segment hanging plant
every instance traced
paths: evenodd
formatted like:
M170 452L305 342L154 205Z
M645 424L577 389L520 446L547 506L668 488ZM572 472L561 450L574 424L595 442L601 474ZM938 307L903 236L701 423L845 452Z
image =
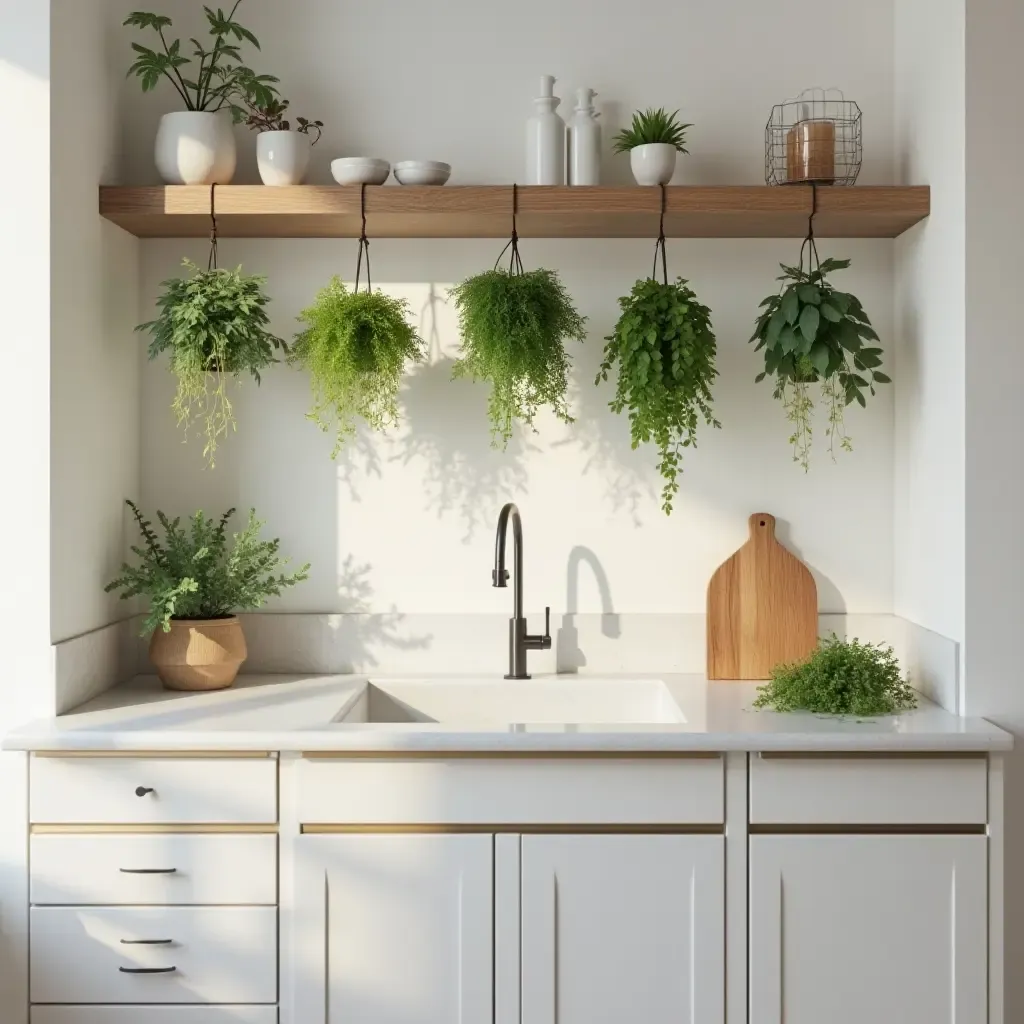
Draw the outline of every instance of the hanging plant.
M812 439L811 418L814 406L810 387L819 384L828 413L827 437L833 461L837 443L842 450L851 451L853 446L845 431L844 410L851 402L866 406L865 391L875 396L875 384L891 383L890 378L878 369L882 363L882 348L870 346L879 339L860 301L854 295L836 290L827 275L850 266L850 260L828 259L819 263L811 230L801 249L799 266L781 266L782 291L765 299L750 342L756 342L755 350L764 349L764 370L755 378L759 382L767 376L775 380L774 396L781 401L793 431L788 441L793 447L793 459L808 472ZM808 265L804 270L804 250L808 250Z
M398 422L397 397L406 362L423 359L425 345L408 321L408 302L372 290L369 278L369 257L364 215L354 290L349 291L337 276L319 292L313 305L302 312L298 319L309 326L297 336L289 359L303 366L310 374L313 403L309 416L323 431L336 430L336 439L331 458L336 458L347 439L355 433L355 420L361 417L373 430L384 430ZM364 253L367 261L367 290L358 290Z
M512 249L508 271L498 267L474 276L454 287L450 293L458 312L463 352L453 369L453 376L488 381L491 385L488 409L493 445L504 449L511 438L516 419L532 427L537 411L546 405L565 423L574 422L568 410L567 394L570 359L563 346L566 339L585 341L585 320L573 307L570 296L554 271L541 269L525 272L520 257L513 209L513 234L505 250Z
M203 455L213 467L219 440L237 427L228 393L229 380L249 374L260 384L260 371L275 362L275 349L287 349L283 341L268 331L267 296L263 290L266 278L242 274L241 266L233 270L217 269L214 253L206 271L187 259L182 262L191 276L166 280L161 285L163 291L157 301L159 314L155 320L139 325L135 330L152 334L148 352L150 360L167 350L170 354L170 367L178 382L173 407L179 425L187 431L192 423L200 423L205 440Z
M682 465L682 449L696 446L697 428L702 420L707 426L721 427L712 414L711 386L717 374L715 367L716 343L708 308L700 303L685 279L668 282L663 224L655 250L655 272L660 251L663 281L653 276L636 282L629 296L620 298L621 315L607 343L596 383L606 381L615 363L619 368L615 397L609 404L614 413L628 411L633 449L653 441L659 452L658 470L665 482L662 492L662 510L670 515Z

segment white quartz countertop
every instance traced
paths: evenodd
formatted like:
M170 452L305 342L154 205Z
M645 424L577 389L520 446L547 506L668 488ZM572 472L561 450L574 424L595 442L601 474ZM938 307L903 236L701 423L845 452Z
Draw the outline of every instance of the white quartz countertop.
M758 683L708 682L702 675L624 675L623 680L662 679L679 709L681 721L662 724L575 725L571 724L520 725L442 722L348 724L336 721L345 708L353 708L371 683L400 683L442 679L459 683L459 676L418 676L407 679L370 675L242 675L231 689L205 694L184 694L163 690L154 676L140 676L95 698L70 714L29 722L6 735L4 749L48 751L236 751L441 752L591 751L600 752L688 751L997 751L1011 748L1012 736L983 719L958 717L921 698L919 709L895 716L867 719L844 718L806 713L783 714L752 709ZM568 679L586 687L586 675L546 679Z

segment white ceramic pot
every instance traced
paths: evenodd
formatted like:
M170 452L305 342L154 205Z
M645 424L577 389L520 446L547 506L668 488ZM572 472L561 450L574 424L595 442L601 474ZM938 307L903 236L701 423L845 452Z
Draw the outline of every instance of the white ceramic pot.
M630 150L631 169L637 184L651 186L666 184L671 180L675 169L677 151L673 145L665 143L653 143L637 146Z
M166 183L194 185L225 184L231 181L236 167L236 147L229 117L221 113L189 111L179 111L162 115L156 137L155 160L157 168Z
M308 168L312 147L312 140L308 134L290 130L262 131L257 137L256 148L258 171L265 186L284 186L301 184Z

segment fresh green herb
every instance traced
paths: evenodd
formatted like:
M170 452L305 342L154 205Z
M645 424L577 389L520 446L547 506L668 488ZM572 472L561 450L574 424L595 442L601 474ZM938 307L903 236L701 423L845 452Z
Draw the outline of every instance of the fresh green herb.
M122 25L157 32L160 45L156 50L133 41L132 48L137 55L127 74L139 78L144 93L153 90L163 77L170 82L189 111L218 111L226 106L231 110L235 123L241 122L246 116L245 96L262 106L270 104L276 94L277 77L270 75L258 75L242 63L240 43L248 43L259 51L260 45L255 35L234 19L241 0L236 0L229 13L203 6L213 43L209 49L192 37L192 58L183 55L180 38L168 43L165 32L173 23L170 17L140 11L132 12ZM197 65L193 78L187 69L194 61Z
M171 369L177 377L177 391L173 406L180 427L201 419L205 435L204 456L213 467L219 439L236 428L232 406L227 394L227 378L248 373L260 384L260 371L275 362L274 349L287 349L283 341L267 331L269 319L265 308L269 300L263 291L264 277L243 275L241 268L203 270L187 259L182 262L192 276L162 281L163 292L156 302L160 312L157 319L139 325L135 330L152 334L148 357L152 359L169 349Z
M122 563L121 574L104 588L107 593L118 589L122 600L142 595L150 600L141 635L148 635L158 628L169 632L171 619L211 619L261 607L270 596L279 596L282 591L308 578L309 563L290 575L277 572L287 561L279 557L280 540L261 541L258 534L264 524L256 519L255 510L250 510L247 526L235 535L229 549L226 525L235 511L233 507L214 521L198 510L184 527L179 518L171 520L161 511L156 514L164 533L163 542L134 502L127 500L145 543L131 547L140 564Z
M494 446L504 448L512 436L513 422L518 419L531 427L539 407L549 405L560 421L572 423L566 398L570 361L563 344L564 339L585 340L585 319L578 314L556 273L545 268L519 274L496 269L473 276L452 289L451 294L458 312L462 342L462 355L453 368L453 376L491 382L488 410Z
M666 515L672 511L672 500L679 488L677 477L681 469L683 448L696 446L696 430L701 419L709 426L721 427L711 412L711 386L715 377L716 340L712 330L709 309L699 303L684 279L666 285L652 278L637 281L629 295L618 299L622 312L614 330L608 339L596 384L606 380L615 362L620 365L615 395L609 407L618 414L628 410L633 450L653 440L659 451L658 469L665 481L661 504Z
M802 710L826 714L866 716L888 715L917 706L917 698L908 681L901 676L898 662L891 647L880 644L861 643L858 639L843 641L834 634L820 640L818 646L805 663L777 666L772 672L770 682L760 687L753 706L784 712Z
M309 326L296 337L291 358L309 371L314 404L309 415L323 430L336 429L336 444L331 456L335 458L347 439L355 432L355 417L362 417L373 430L384 430L398 421L397 397L406 362L423 359L423 342L408 321L408 303L378 291L349 292L337 276L319 292L313 305L300 313L299 320Z
M826 276L851 265L849 260L827 259L813 271L782 265L782 291L763 300L751 343L756 341L755 350L764 349L764 371L755 378L759 382L767 376L775 379L775 397L781 401L794 431L789 439L794 451L793 459L808 471L812 437L811 420L813 405L808 388L818 382L828 409L830 451L834 460L836 442L842 450L852 451L852 444L845 432L844 408L854 401L865 407L865 389L874 397L876 384L891 383L889 376L880 371L882 348L864 345L879 339L857 296L836 290Z
M671 145L680 152L684 153L688 152L684 146L686 131L692 124L678 122L678 109L670 115L664 108L650 109L635 112L629 128L622 129L613 139L614 151L618 153L626 152L641 145L658 143Z

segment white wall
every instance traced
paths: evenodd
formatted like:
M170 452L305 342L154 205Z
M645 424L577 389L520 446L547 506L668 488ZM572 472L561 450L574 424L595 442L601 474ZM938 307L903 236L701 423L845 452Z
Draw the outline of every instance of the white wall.
M199 443L181 444L169 407L174 383L162 363L147 366L143 375L142 499L173 513L254 504L294 557L314 562L314 579L275 605L284 610L504 611L506 596L488 589L493 522L503 500L517 499L525 516L529 605L565 607L567 565L573 547L589 547L606 571L615 611L702 612L710 572L745 539L747 514L768 509L785 521L784 537L818 572L822 611L892 610L892 393L885 388L867 412L851 409L848 424L857 451L829 462L821 419L811 475L791 464L787 425L768 384L753 385L760 361L747 342L758 301L774 287L778 261L796 259L797 241L713 241L670 244L670 272L685 275L713 310L720 348L716 409L725 429L704 432L697 452L689 453L676 512L668 521L660 512L653 451L630 452L627 423L606 411L611 389L592 387L603 344L618 312L616 299L650 268L651 242L526 241L524 261L558 268L592 329L588 343L574 351L577 425L569 431L543 417L538 435L518 435L505 455L489 451L484 386L447 381L458 335L445 287L492 264L502 243L377 241L372 246L374 282L409 298L422 330L432 340L431 362L411 375L403 392L404 428L389 439L363 439L335 465L329 460L330 442L303 418L309 396L303 375L280 367L238 393L239 433L224 446L216 470L203 470ZM380 6L246 0L243 19L265 42L257 66L278 73L297 110L328 122L311 177L325 182L330 158L346 152L441 158L454 163L454 182L507 182L522 174L524 124L540 72L558 73L563 97L581 83L599 90L609 134L635 106L667 104L696 124L678 180L751 183L763 180L763 131L772 103L814 84L840 84L866 111L864 182L892 179L892 6L890 0L837 8L803 0L744 6L742 33L730 5L636 3L625 34L617 8L574 0L557 7L534 0L518 5L513 19L497 6L466 2L433 9L411 2ZM297 313L334 272L352 276L356 249L353 241L227 241L221 259L268 275L275 329L290 337ZM860 293L885 339L892 336L892 242L823 243L821 253L854 257L844 285ZM173 92L144 97L128 82L124 180L154 180L149 149L159 113L173 104ZM202 243L143 243L143 310L183 255L204 256ZM254 180L252 137L242 134L239 180ZM583 581L577 611L600 610L596 585ZM608 158L608 181L628 178L628 160ZM778 56L796 47L799 62Z

